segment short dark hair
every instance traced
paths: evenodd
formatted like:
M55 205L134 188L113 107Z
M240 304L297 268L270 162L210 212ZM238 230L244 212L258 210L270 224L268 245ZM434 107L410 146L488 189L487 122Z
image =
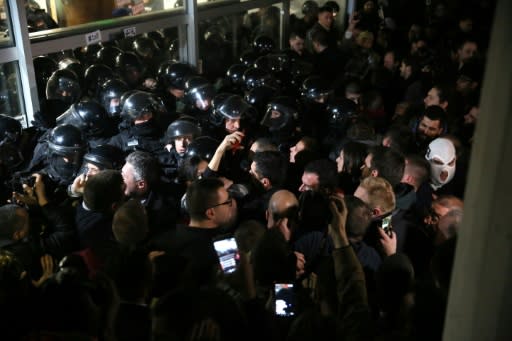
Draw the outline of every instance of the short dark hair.
M412 154L405 157L407 161L406 167L414 176L415 181L418 188L422 184L426 182L430 177L430 165L428 161L422 156L416 154Z
M185 182L189 181L192 182L198 178L198 169L201 162L204 161L202 158L196 155L192 155L185 158L182 163L178 169L178 177L181 182Z
M86 206L93 211L102 212L108 212L112 210L112 205L122 201L124 195L123 188L123 178L120 172L116 170L103 170L88 179L85 185L83 199Z
M132 199L122 204L117 210L114 215L112 226L113 233L117 241L121 244L130 247L134 247L139 243L144 240L148 232L148 218L143 206L138 200Z
M315 160L307 164L304 169L304 172L317 174L319 181L319 190L324 191L330 192L334 190L337 184L337 173L335 165L332 161L325 159L318 159L320 160Z
M321 7L318 10L318 14L325 12L329 12L332 13L334 12L334 8L333 10L332 6L325 6L325 5Z
M150 153L142 151L136 151L129 154L126 158L126 163L131 164L134 170L134 174L135 180L143 180L147 183L149 187L156 185L158 181L160 173L160 167L157 160Z
M446 113L440 106L436 105L431 105L433 106L428 106L425 110L423 114L420 118L421 120L424 116L433 121L440 121L440 127L444 127L446 125L447 121L447 115Z
M224 186L223 182L217 178L205 178L194 181L187 189L186 196L186 202L187 210L191 219L198 220L203 220L207 219L206 212L207 209L217 204L218 198L218 190Z
M284 183L286 175L287 167L287 163L285 159L280 152L276 151L265 151L261 152L255 153L253 160L255 164L256 170L259 175L263 178L267 178L271 183L272 187L280 186Z
M291 39L299 38L305 40L306 38L306 30L298 28L296 28L292 30L289 37Z
M354 141L350 141L343 145L342 149L344 154L344 162L342 171L351 174L356 177L360 177L361 173L361 167L363 164L368 153L367 151L367 147L365 144Z
M403 58L402 61L406 66L411 67L411 75L416 75L420 70L420 65L421 65L417 57L411 56L407 56Z
M260 137L253 143L257 143L258 145L258 150L255 152L270 151L276 151L279 149L278 148L275 143L272 142L270 138L264 137Z
M434 88L438 91L437 92L438 96L441 103L442 102L449 101L452 91L451 92L452 87L451 87L447 84L436 84L431 87Z
M415 147L415 138L414 134L409 127L401 124L397 124L390 127L386 132L384 136L390 139L390 147L403 154L405 154L413 152Z
M405 165L405 160L404 156L400 153L390 148L387 148L383 146L375 146L370 150L370 154L372 154L371 169L378 171L378 176L385 179L394 187L400 182L403 176Z
M371 210L367 204L363 201L357 197L350 195L344 197L345 202L347 209L347 216L346 225L347 235L350 237L363 237L365 234L372 220L372 214Z
M319 44L324 47L327 47L329 43L328 42L328 36L326 31L322 29L313 29L311 33L311 38L312 42L315 42Z
M0 207L0 239L12 239L15 232L21 229L22 225L22 218L18 215L16 213L18 209L23 209L19 206L14 204L8 204Z
M318 150L318 144L317 140L313 138L308 136L305 136L301 138L300 141L302 141L305 147L305 149L312 150L310 151L317 152Z

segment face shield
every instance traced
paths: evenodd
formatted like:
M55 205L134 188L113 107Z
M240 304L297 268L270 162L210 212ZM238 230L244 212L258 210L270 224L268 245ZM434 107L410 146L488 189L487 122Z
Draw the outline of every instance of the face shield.
M289 125L289 124L293 117L285 110L282 109L279 105L270 103L267 107L266 112L261 122L261 125L268 127L270 132L278 131Z
M188 95L195 107L203 111L207 111L212 105L212 101L215 94L214 87L208 84L201 87L197 88L191 90Z
M46 92L47 99L53 99L60 100L65 103L69 103L70 104L76 102L80 97L81 93L80 86L77 80L72 78L64 77L58 77L54 78L52 77L48 82Z

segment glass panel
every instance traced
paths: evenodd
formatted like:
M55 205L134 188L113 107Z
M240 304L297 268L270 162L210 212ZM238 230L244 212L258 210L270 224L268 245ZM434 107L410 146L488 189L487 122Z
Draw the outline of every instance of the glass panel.
M38 32L44 30L55 28L62 28L91 23L97 21L156 12L166 10L173 10L183 8L183 0L26 0L30 5L27 11L27 15L30 32Z
M10 32L12 31L11 27L10 16L8 8L8 3L4 0L0 0L0 47L11 46L13 45L12 38Z
M21 86L20 81L18 63L16 61L7 63L0 64L0 114L8 115L17 119L24 123L24 112L23 107L20 101Z
M237 14L230 16L204 20L199 23L199 58L201 62L203 74L212 81L225 75L228 67L235 63L240 63L240 57L252 49L252 43L256 37L264 35L272 39L276 50L278 49L280 38L280 23L282 19L280 5L261 8L253 9L244 14Z

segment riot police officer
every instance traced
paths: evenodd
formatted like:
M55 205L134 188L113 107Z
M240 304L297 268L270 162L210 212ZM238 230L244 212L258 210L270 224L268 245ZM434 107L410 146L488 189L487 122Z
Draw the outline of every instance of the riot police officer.
M302 100L304 108L304 114L302 118L301 130L304 135L313 137L321 140L324 135L327 131L327 117L326 108L328 99L332 92L329 82L319 76L310 76L303 81L302 88Z
M57 125L66 124L70 124L80 129L86 137L90 147L94 147L106 143L113 134L112 123L104 108L96 100L88 99L81 99L78 103L72 104L70 108L56 119Z
M70 105L78 101L82 93L78 77L76 75L73 71L66 69L56 70L48 80L46 87L46 97L45 106L41 109L44 121L47 125L46 127L55 127L55 118L68 109Z
M175 180L178 174L178 170L185 158L188 150L188 147L193 141L195 139L201 135L201 130L195 121L192 117L182 117L170 124L167 129L166 133L164 137L166 145L158 155L157 155L164 172L165 176L171 180Z
M122 122L119 126L120 132L109 140L108 144L116 146L126 153L138 150L146 151L152 153L158 152L164 147L160 141L162 134L159 118L166 114L165 107L158 97L150 93L141 91L135 91L126 98L121 113Z
M185 83L186 79L194 74L194 72L190 66L184 63L168 62L163 62L158 69L158 83L161 92L159 93L165 104L168 111L180 111L183 109L184 105L182 101L185 95ZM177 101L181 101L179 106Z
M271 99L266 107L266 112L260 124L268 128L272 142L278 146L279 150L284 151L288 151L291 145L297 138L298 133L296 129L299 118L299 104L295 98L285 96L282 96Z
M346 98L334 98L328 102L326 110L328 115L328 132L323 140L323 144L326 150L330 150L336 143L343 140L346 136L347 131L353 119L357 118L358 111L357 104L351 100Z
M123 81L119 79L112 79L103 83L99 91L98 98L99 103L101 104L111 119L115 121L116 127L120 122L120 116L122 108L121 105L121 98L123 94L129 91L129 86Z
M191 76L185 83L185 97L187 104L187 106L184 111L185 114L195 117L201 127L208 128L208 119L213 109L212 103L215 95L215 91L213 85L204 78L199 76Z
M48 138L48 165L37 173L42 174L45 185L45 189L50 200L63 201L67 196L67 186L71 184L77 175L82 164L82 159L86 149L86 143L82 132L75 126L68 124L64 124L56 127L51 130Z
M100 145L93 148L83 156L83 162L80 173L74 180L72 184L68 186L68 195L72 197L78 197L82 196L84 188L88 178L103 170L107 169L120 170L124 163L123 151L114 146L108 145Z

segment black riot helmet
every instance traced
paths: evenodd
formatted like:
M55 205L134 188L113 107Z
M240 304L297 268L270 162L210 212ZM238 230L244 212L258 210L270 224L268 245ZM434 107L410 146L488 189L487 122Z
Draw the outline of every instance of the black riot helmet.
M59 69L67 69L73 71L77 76L80 83L81 84L83 83L85 68L83 64L77 59L75 58L68 57L59 61L58 64Z
M106 65L111 68L114 68L116 63L116 59L119 54L123 53L123 51L119 48L115 46L103 46L97 53L97 63Z
M152 39L146 36L137 36L132 43L132 49L141 59L145 61L149 61L158 55L159 48L156 42Z
M195 139L188 145L186 153L186 157L197 156L204 160L210 161L215 153L216 150L220 143L220 141L208 136L202 136Z
M302 14L307 15L316 16L318 12L319 8L318 4L314 1L308 0L304 2L302 6Z
M166 55L168 59L173 60L179 60L180 53L179 52L179 39L173 39L169 44L167 48Z
M72 125L78 128L87 136L97 136L102 134L108 125L109 118L106 112L99 102L89 99L83 99L78 102L70 106L70 108L56 119L57 125L68 124Z
M77 127L69 124L63 124L52 129L48 138L48 147L51 154L54 154L69 158L69 160L73 162L82 158L84 152L86 147L86 143L82 133Z
M84 83L85 89L90 96L96 97L98 91L101 84L110 79L114 78L114 74L113 70L109 67L103 64L95 64L88 67L85 72L85 76Z
M243 77L246 89L250 90L257 87L270 84L272 79L270 73L262 69L253 67L246 70L244 73Z
M328 1L323 5L326 7L330 7L335 15L340 11L340 8L337 2L335 1Z
M303 61L296 61L296 62L292 64L291 69L290 67L291 82L294 87L298 88L302 87L302 85L305 79L310 76L313 72L314 68L313 64Z
M129 52L123 52L116 57L115 66L116 71L129 86L134 87L140 86L142 84L145 68L139 57L135 53Z
M294 98L285 96L281 96L273 99L268 103L266 112L264 117L261 123L264 126L268 127L270 132L282 130L287 127L293 126L298 119L299 114L298 111L299 106L297 102Z
M47 99L52 100L59 100L65 103L70 104L75 102L79 99L81 95L81 91L79 82L78 78L74 72L70 70L65 69L55 71L49 79L46 86L46 95Z
M98 99L100 103L103 107L109 116L115 118L119 117L122 109L121 104L121 99L122 95L130 89L128 85L123 81L119 79L111 79L102 84L98 95Z
M230 80L233 85L237 86L241 86L244 84L243 77L244 72L249 68L244 64L232 64L228 69L226 73L227 78Z
M261 55L265 55L272 52L275 48L275 44L272 38L265 36L262 35L255 38L252 45L253 47L254 52L261 56Z
M98 51L102 48L102 45L98 44L91 44L93 45L88 45L82 48L80 52L81 56L81 60L87 65L91 65L97 63L97 55Z
M71 182L77 174L82 163L82 158L86 147L86 143L81 131L77 127L67 124L60 125L52 129L48 138L48 145L49 151L48 155L50 171L51 177L56 177L67 182Z
M93 148L88 152L84 155L83 159L84 163L90 163L96 166L101 170L108 169L119 170L123 167L124 163L124 155L122 150L117 147L110 145L100 145Z
M21 123L17 120L11 117L6 115L0 114L0 143L4 141L8 141L12 143L18 143L20 138L22 134L22 127Z
M121 113L121 117L126 121L133 121L146 115L151 114L153 118L158 119L166 111L164 106L160 99L154 95L148 92L140 91L135 91L127 97L123 104Z
M214 106L215 115L224 119L239 119L249 122L257 120L257 113L256 109L247 103L241 96L237 95L232 95L221 101L221 103L216 107ZM222 124L223 120L219 122L215 122L219 126Z
M45 56L38 56L33 59L33 61L36 81L38 92L40 96L45 93L47 83L49 79L54 72L59 69L58 65L52 58Z
M167 142L173 142L173 140L179 137L186 136L190 136L194 139L201 135L201 130L196 123L189 119L181 118L171 123L168 127L166 131L165 138Z
M172 89L185 90L185 83L186 79L194 74L194 73L190 66L186 64L182 63L172 62L166 62L161 64L158 71L158 79L162 86L166 89Z
M264 112L268 102L274 97L275 97L278 92L276 88L269 86L264 85L251 89L245 96L245 101L252 106L257 109L259 114L262 115Z
M329 117L328 121L330 126L339 128L344 127L348 124L351 119L357 116L357 106L352 100L345 98L337 98L330 101L327 106L327 110Z
M158 31L154 31L148 32L143 34L143 36L153 40L156 44L159 50L164 48L165 44L165 39L164 34L160 31L156 30Z
M204 111L208 110L212 106L212 101L215 95L215 90L212 84L206 79L202 77L198 76L191 76L185 83L185 95L188 101L192 104L197 108Z
M317 102L322 102L322 103L326 101L327 97L332 91L329 84L326 80L319 76L311 76L304 80L302 87L302 95L305 99Z
M240 57L240 62L248 67L253 67L255 62L260 55L258 54L254 51L247 51L243 53L242 53Z
M259 57L255 62L254 66L268 71L275 74L282 72L289 69L290 65L290 59L287 55L283 53L284 54L270 54L263 56Z

